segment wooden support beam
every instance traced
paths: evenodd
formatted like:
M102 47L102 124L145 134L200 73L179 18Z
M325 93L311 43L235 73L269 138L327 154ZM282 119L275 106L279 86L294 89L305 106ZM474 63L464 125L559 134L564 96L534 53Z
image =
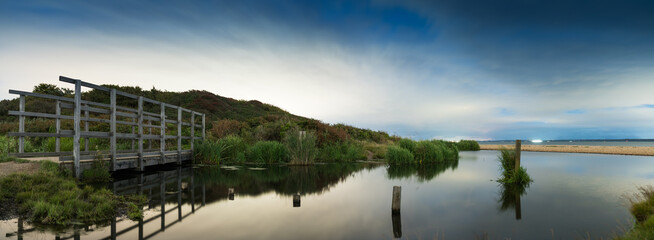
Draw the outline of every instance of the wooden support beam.
M178 112L177 119L177 142L178 160L178 164L180 164L181 166L182 160L181 156L182 144L182 138L181 134L182 130L182 109L181 107L177 107Z
M55 107L55 111L56 115L61 115L61 104L60 100L56 100ZM60 137L56 137L55 140L55 152L60 152ZM61 127L60 120L58 117L56 120L56 133L59 134L61 133Z
M73 147L74 169L75 174L78 179L82 178L81 177L80 157L80 140L81 128L80 124L81 112L81 80L75 80L74 83L75 84L74 101L75 106L74 111L73 117L74 127Z
M202 118L202 140L205 140L205 116L203 113Z
M24 114L25 110L25 95L20 95L19 104L19 112ZM22 116L19 116L19 133L24 133L25 131L24 127L25 123L25 116L20 115ZM19 153L24 153L24 141L25 137L21 136L19 138Z
M85 137L85 151L89 151L89 137ZM85 124L84 131L88 132L89 130L89 121L87 120L85 120L84 126ZM85 119L89 119L89 112L87 109L84 113Z
M116 116L117 118L116 99L116 91L115 89L111 89L110 94L110 112L111 110L110 117L110 140L111 162L111 167L112 171L115 171L117 167L116 159L117 145L116 141L117 137Z
M144 165L143 156L143 97L139 95L137 99L138 103L138 139L137 143L138 153L138 163L139 169L140 171L144 171L145 163Z
M191 142L190 144L192 152L194 150L194 146L195 128L195 112L191 112Z
M131 150L134 150L135 148L135 141L137 140L133 139L131 141ZM136 128L136 126L134 126L139 124L136 124L131 126L131 133L134 134L135 134ZM131 120L132 122L136 122L136 119L132 118Z
M166 121L165 110L165 104L161 102L160 107L160 122L161 126L160 131L160 144L161 164L165 163L165 149L166 141L165 143L166 130L166 126L165 119Z

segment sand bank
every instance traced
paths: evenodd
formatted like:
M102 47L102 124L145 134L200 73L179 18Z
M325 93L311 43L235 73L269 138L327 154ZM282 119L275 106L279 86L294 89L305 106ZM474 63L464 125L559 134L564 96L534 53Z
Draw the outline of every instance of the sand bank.
M552 152L582 153L612 154L622 155L654 156L654 147L641 147L619 146L591 146L569 145L522 145L521 147L522 151ZM481 150L498 150L501 148L513 149L516 145L487 145L480 145Z

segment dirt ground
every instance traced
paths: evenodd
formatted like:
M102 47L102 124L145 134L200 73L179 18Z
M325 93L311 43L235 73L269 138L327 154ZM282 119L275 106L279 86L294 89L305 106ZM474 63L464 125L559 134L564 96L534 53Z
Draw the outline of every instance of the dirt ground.
M638 147L616 146L589 146L567 145L521 145L521 151L555 152L582 153L613 154L620 155L654 156L654 147ZM485 145L480 145L481 150L499 150L500 148L513 149L514 145Z
M37 162L22 163L8 162L3 162L5 163L0 163L0 177L3 177L11 174L20 172L21 173L31 174L35 173L39 170L40 164Z

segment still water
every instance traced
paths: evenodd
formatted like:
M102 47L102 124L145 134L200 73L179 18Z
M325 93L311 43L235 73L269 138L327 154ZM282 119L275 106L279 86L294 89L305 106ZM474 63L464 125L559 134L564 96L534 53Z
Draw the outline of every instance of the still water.
M19 230L17 219L0 222L0 238L47 239L96 239L108 238L127 239L390 239L398 237L405 239L549 239L607 238L630 228L632 222L624 195L636 192L636 187L654 183L654 157L561 153L522 152L522 163L536 181L521 194L503 188L494 181L500 174L496 151L462 152L458 163L418 168L363 164L330 164L307 167L276 167L260 168L244 166L230 167L175 168L152 173L119 177L110 187L119 194L141 192L149 197L149 205L145 207L145 220L141 222L119 219L104 226L95 226L55 233L30 226L24 222ZM392 186L402 186L401 215L391 215Z

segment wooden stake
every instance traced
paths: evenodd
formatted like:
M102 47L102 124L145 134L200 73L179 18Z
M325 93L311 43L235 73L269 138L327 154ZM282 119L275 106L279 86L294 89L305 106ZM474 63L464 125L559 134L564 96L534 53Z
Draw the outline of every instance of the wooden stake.
M392 213L400 213L401 201L401 186L395 186L393 187L392 204Z
M516 140L515 151L515 172L518 172L520 168L521 148L521 140Z

